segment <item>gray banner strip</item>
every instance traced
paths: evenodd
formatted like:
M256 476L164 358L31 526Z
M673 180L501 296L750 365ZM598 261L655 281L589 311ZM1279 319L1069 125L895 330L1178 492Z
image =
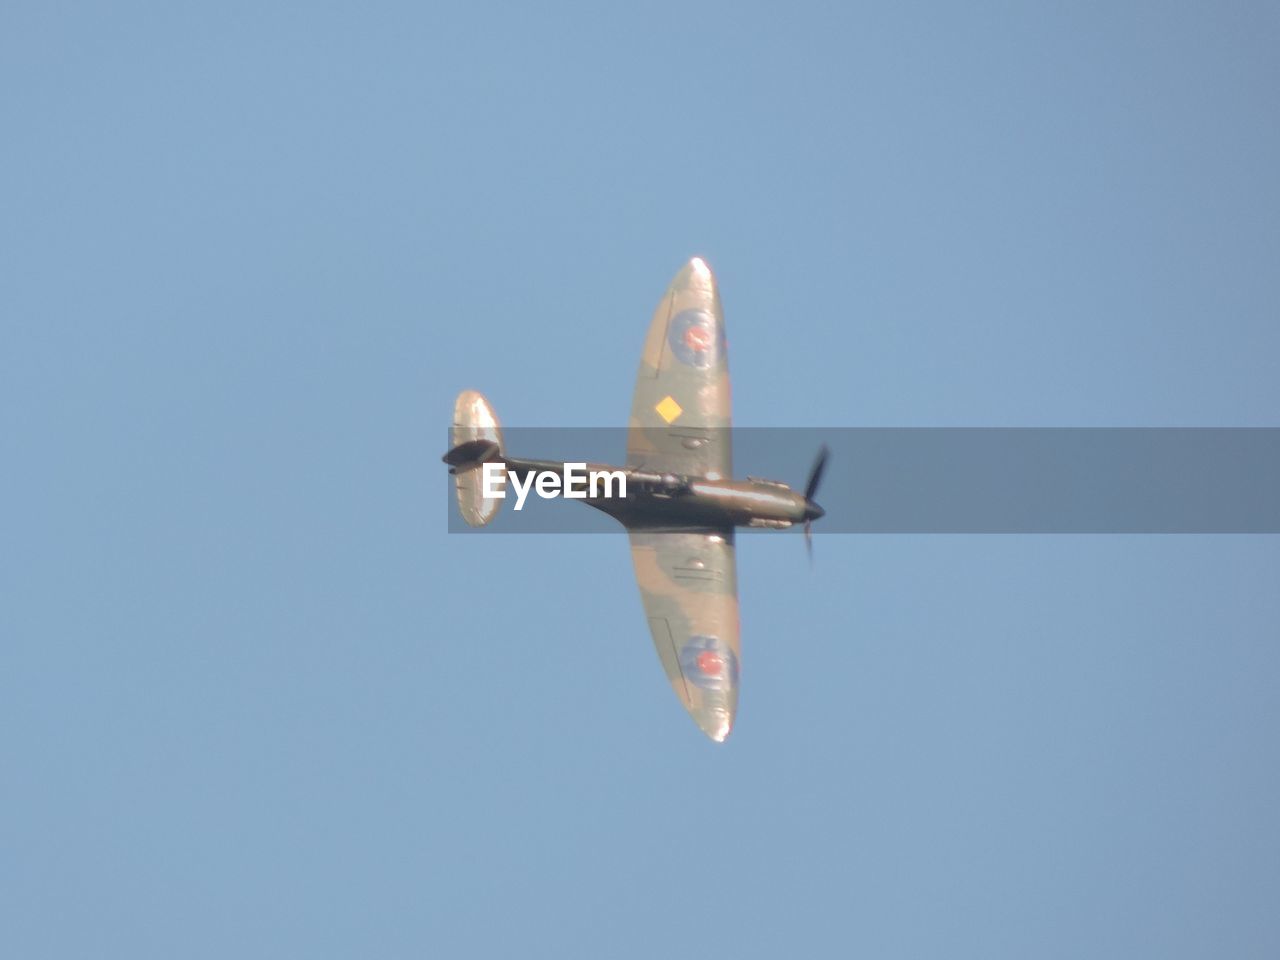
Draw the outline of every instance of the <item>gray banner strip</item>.
M816 450L824 443L832 450L829 467L816 498L827 514L814 525L814 533L1050 533L1101 534L1280 533L1280 428L739 428L732 431L735 477L760 476L802 488ZM506 450L515 456L620 464L625 461L626 429L518 428L506 430ZM521 512L512 511L510 499L486 531L510 533L619 532L618 524L581 503L530 498ZM458 517L448 478L449 531L472 531Z

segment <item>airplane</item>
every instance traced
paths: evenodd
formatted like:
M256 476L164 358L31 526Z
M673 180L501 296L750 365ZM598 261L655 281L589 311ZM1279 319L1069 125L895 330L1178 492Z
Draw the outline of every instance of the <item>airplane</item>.
M812 558L811 526L825 511L813 500L829 457L825 444L818 452L802 493L784 483L756 478L732 480L730 385L723 314L716 281L704 259L694 257L677 273L656 309L647 334L633 396L625 467L602 467L626 476L625 496L608 496L598 489L583 502L617 519L628 530L634 567L653 642L671 687L701 730L714 742L723 742L732 730L737 712L741 657L735 554L735 527L786 528L801 522ZM454 476L456 502L463 519L473 527L490 523L504 499L485 495L484 465L500 464L515 482L539 472L565 473L565 462L513 458L506 453L500 424L488 400L476 390L465 390L456 398L448 452L442 458Z

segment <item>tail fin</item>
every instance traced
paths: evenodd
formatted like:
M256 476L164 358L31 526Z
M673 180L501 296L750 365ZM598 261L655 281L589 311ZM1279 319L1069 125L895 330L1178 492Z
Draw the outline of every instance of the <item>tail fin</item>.
M501 462L505 454L501 427L487 399L477 391L465 390L456 398L450 436L451 450L442 458L454 476L456 498L460 514L469 526L487 525L497 514L503 501L501 497L484 497L483 464L491 462ZM505 495L505 474L491 486Z

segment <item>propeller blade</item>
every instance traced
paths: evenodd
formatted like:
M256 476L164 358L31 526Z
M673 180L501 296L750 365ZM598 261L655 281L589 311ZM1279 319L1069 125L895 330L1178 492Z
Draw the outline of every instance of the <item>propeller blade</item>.
M813 555L812 532L811 530L812 522L807 520L804 525L804 532L807 555L811 569L813 565Z
M829 456L829 450L826 444L823 444L818 453L809 476L804 495L806 500L812 500L819 484Z

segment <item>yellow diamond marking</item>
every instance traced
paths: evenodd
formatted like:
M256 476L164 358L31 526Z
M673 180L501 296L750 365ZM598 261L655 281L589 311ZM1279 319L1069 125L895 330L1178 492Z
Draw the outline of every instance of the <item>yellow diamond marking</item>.
M661 401L654 408L659 415L669 424L673 423L682 413L683 409L673 397L668 395Z

